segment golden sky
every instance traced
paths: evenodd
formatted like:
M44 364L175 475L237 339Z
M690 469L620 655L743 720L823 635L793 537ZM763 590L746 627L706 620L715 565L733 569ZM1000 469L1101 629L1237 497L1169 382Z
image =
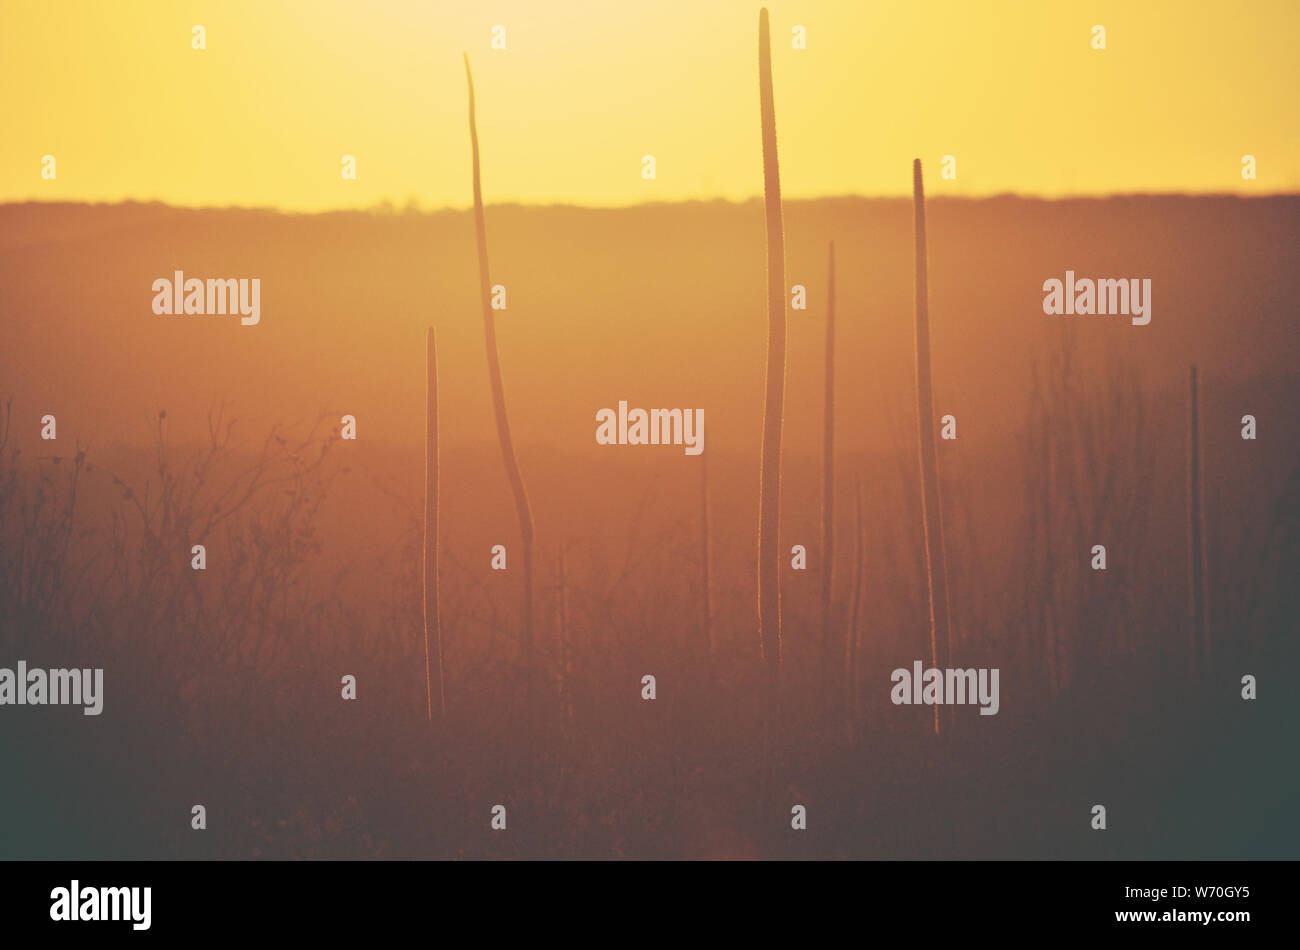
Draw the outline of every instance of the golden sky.
M746 198L762 192L756 44L758 3L753 0L238 0L186 3L179 0L0 0L0 200L159 200L182 205L270 206L305 211L416 202L424 208L468 205L470 181L462 50L469 52L478 89L485 200L613 206L664 200ZM1272 193L1299 190L1300 2L1277 0L773 0L771 14L782 185L787 197L906 194L914 155L927 162L932 193L984 195L1010 191L1050 196L1145 191ZM937 179L943 155L956 156L956 181ZM1241 160L1256 155L1258 180L1242 180ZM1091 49L1093 25L1106 27L1106 51ZM641 178L645 153L656 156L656 180ZM356 156L356 181L341 176L344 154ZM506 50L491 50L492 28L505 26ZM206 29L206 50L190 48L195 23ZM793 26L806 28L806 50L791 49ZM44 155L55 156L57 179L41 178Z

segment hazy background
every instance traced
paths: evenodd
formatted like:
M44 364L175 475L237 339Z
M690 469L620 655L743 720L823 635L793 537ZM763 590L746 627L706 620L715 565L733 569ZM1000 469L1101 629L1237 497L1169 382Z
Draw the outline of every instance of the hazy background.
M809 571L784 568L782 763L770 813L757 803L759 673L754 584L764 338L761 206L717 202L619 210L489 207L492 278L509 289L497 323L508 408L537 523L539 713L523 712L518 529L492 422L468 213L288 215L146 206L12 205L0 208L0 395L11 398L0 489L0 656L37 665L105 666L105 714L95 720L65 707L5 707L4 853L15 856L434 857L1295 857L1294 693L1277 676L1294 662L1300 553L1295 312L1300 199L1168 198L936 200L929 206L935 411L957 416L958 440L939 443L957 664L1001 668L1001 712L988 718L961 706L949 746L933 742L928 708L890 705L890 670L928 656L913 360L910 202L860 199L788 203L789 282L808 285L809 310L790 312L781 547L808 546ZM836 631L846 628L854 565L854 489L862 484L864 536L857 744L846 744L847 713L818 682L822 376L827 240L838 256ZM442 443L442 570L448 725L426 725L418 570L423 468L424 331L438 328ZM625 398L631 406L703 408L711 494L714 659L704 654L699 530L701 460L675 447L597 446L594 412ZM1201 368L1212 662L1197 676L1188 663L1186 500L1187 372ZM1153 321L1043 315L1041 281L1069 268L1081 275L1151 277ZM236 316L154 316L151 282L177 268L192 276L261 276L262 323L244 328ZM552 563L566 549L570 717L564 714ZM786 832L792 802L809 806L808 835ZM510 807L511 832L487 831L493 803ZM189 805L208 805L209 832L189 831ZM343 412L357 416L356 442L334 437ZM1110 831L1087 827L1094 803L1108 805ZM510 571L489 570L491 545L508 547ZM207 544L208 571L190 571L190 545ZM1239 698L1243 673L1260 677L1258 701ZM42 414L58 416L58 441L39 440ZM1094 543L1108 546L1108 571L1087 568ZM339 698L342 674L358 676L357 702ZM658 676L659 700L639 699L643 674ZM1245 413L1257 416L1258 440L1239 438Z

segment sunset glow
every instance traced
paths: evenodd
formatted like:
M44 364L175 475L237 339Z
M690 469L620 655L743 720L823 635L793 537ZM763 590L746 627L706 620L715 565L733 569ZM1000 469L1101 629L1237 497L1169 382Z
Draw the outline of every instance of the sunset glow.
M737 0L610 3L593 0L465 2L174 3L157 0L108 4L9 0L0 16L0 86L6 93L5 135L0 146L0 200L156 200L188 206L267 206L295 211L397 205L464 208L468 203L462 51L470 53L479 88L486 200L609 206L692 199L747 199L759 194L754 4ZM1276 193L1300 188L1300 116L1286 95L1300 85L1300 68L1292 44L1300 16L1296 3L1161 2L778 2L770 4L783 182L788 197L907 194L909 160L955 156L957 178L936 183L936 193L1065 195L1146 192ZM1258 156L1258 179L1244 182L1239 172L1243 154ZM41 158L57 156L57 180L41 179ZM357 157L356 181L339 176L343 155ZM1090 47L1094 24L1106 27L1106 50ZM656 180L642 180L640 161L656 156ZM805 27L807 49L791 49L794 26ZM491 49L492 28L505 26L505 50ZM195 24L206 30L206 49L190 48Z

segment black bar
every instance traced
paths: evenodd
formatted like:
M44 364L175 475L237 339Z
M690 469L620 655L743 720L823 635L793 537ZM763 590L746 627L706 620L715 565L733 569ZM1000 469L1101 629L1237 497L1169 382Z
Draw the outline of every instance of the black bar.
M1288 928L1292 911L1285 907L1296 869L1291 862L846 862L833 863L519 862L12 862L1 865L0 905L6 936L26 934L98 939L111 934L173 938L284 934L302 938L413 932L430 941L500 939L509 933L537 941L559 934L614 943L638 937L675 941L707 930L765 940L784 931L805 941L847 926L855 941L911 931L910 945L925 946L936 936L984 941L1015 936L1132 936L1143 941L1211 937L1220 942ZM52 920L58 888L70 889L75 879L84 903L87 888L149 887L149 927L136 930L130 911L143 923L142 906L125 905L119 921Z

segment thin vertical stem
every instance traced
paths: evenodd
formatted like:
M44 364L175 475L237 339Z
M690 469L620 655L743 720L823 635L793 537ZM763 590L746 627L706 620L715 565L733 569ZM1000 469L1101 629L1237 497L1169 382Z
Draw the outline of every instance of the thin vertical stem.
M915 303L917 389L921 472L923 489L922 502L931 627L931 652L932 666L939 669L947 668L950 658L948 589L937 460L937 446L933 403L928 302L928 270L924 194L921 162L914 161ZM940 735L940 706L936 704L934 710L934 732Z
M434 327L429 327L427 332L425 497L423 551L423 615L428 717L432 722L435 703L441 720L446 715L441 637L439 581L439 456L436 346Z
M712 613L710 563L709 491L707 454L701 453L701 539L702 585L703 590L702 609L703 641L706 661L711 663L713 654L712 631L711 619Z
M1054 698L1058 693L1062 684L1060 647L1056 627L1056 554L1054 536L1054 484L1056 476L1056 458L1054 449L1052 428L1053 416L1045 411L1043 425L1045 453L1045 554L1044 565L1045 587L1043 609L1044 631L1050 694Z
M786 359L785 271L784 242L776 132L768 13L764 7L759 16L759 72L766 229L768 334L764 424L760 478L760 513L758 567L758 623L760 644L765 667L764 716L765 773L770 732L776 718L776 705L779 699L781 638L779 550L781 450Z
M1188 457L1188 494L1187 499L1189 586L1189 617L1191 624L1192 667L1198 668L1208 659L1209 649L1208 621L1206 608L1203 491L1201 464L1201 440L1197 367L1192 366L1190 370Z
M828 276L826 330L825 337L823 467L822 506L822 598L821 610L822 630L821 659L823 696L829 701L832 692L830 686L831 664L834 648L832 633L834 542L834 351L835 325L835 266L834 245L832 241L828 246Z
M485 342L495 419L505 468L515 500L523 547L524 571L524 595L522 615L521 643L525 668L527 709L531 715L533 708L533 685L535 677L533 639L533 556L534 524L526 491L513 446L505 402L491 301L491 291L484 211L481 192L479 148L477 135L474 86L467 53L464 57L468 89L468 105L472 158L473 192L479 271L480 300L485 330Z
M856 485L855 516L854 580L852 589L850 618L846 638L845 650L846 704L849 742L851 746L855 741L857 721L857 644L861 603L864 593L865 537L863 523L863 487L860 479Z
M556 596L556 619L559 654L560 691L561 708L566 718L572 718L571 665L568 623L567 573L564 549L562 547L556 559L555 570Z

